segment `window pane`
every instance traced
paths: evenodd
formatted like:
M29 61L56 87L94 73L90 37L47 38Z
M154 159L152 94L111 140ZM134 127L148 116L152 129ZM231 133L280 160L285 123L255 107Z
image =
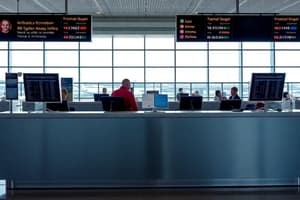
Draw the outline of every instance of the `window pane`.
M209 42L209 49L240 49L240 43L238 42Z
M114 65L117 66L144 66L144 52L142 51L114 51Z
M176 65L179 66L207 66L207 52L205 51L176 51Z
M134 36L129 35L125 35L123 36L115 36L114 39L114 48L117 49L144 49L144 37L140 35L132 35Z
M243 68L243 82L251 82L252 74L253 73L269 73L271 72L271 68Z
M80 44L80 48L83 49L111 49L112 47L112 36L110 35L107 36L103 35L104 36L97 35L93 35L92 40L92 42L81 42Z
M81 81L84 82L112 82L112 69L110 68L82 68L80 69L81 77Z
M43 69L42 67L34 68L26 68L28 67L24 68L19 68L16 67L12 68L11 72L15 73L19 72L26 73L43 73ZM21 80L23 81L23 77Z
M174 82L174 68L146 68L146 82Z
M174 35L147 35L146 38L146 49L174 49Z
M43 49L43 42L12 42L10 43L11 45L11 49Z
M46 66L78 66L78 51L46 51Z
M271 66L271 52L269 51L243 51L243 65L246 66Z
M0 51L0 59L1 57L0 62L0 66L4 67L8 65L8 52L6 51Z
M243 49L271 49L271 43L269 42L245 42L241 43L243 44Z
M83 51L83 49L80 53L80 65L83 66L112 66L112 52L110 51Z
M275 49L288 49L286 50L291 49L299 49L300 47L300 42L275 42Z
M11 51L11 58L12 56L11 65L14 66L43 66L43 51Z
M207 49L207 42L176 42L176 48L179 49Z
M78 82L78 68L47 68L46 71L46 73L59 73L59 77L61 78L62 77L68 77L73 78L73 83L76 82Z
M8 47L8 42L0 42L0 49L7 49Z
M48 49L78 49L78 44L80 43L76 42L46 42L45 44L45 48Z
M172 51L147 51L146 54L146 66L172 66L173 68L174 64L174 52Z
M239 66L240 58L240 52L238 51L210 51L209 56L209 65L212 66L228 66L230 67L235 66Z
M7 68L0 68L0 81L5 81L5 73L7 72ZM4 87L5 87L4 85L3 89L4 91ZM1 88L0 91L2 90Z
M239 80L239 69L237 68L225 68L227 69L221 68L210 68L209 71L210 82L238 82Z
M176 71L176 81L179 82L206 82L207 80L207 69L203 68L177 68Z
M276 72L279 73L286 73L285 82L300 82L299 75L300 77L300 68L276 68Z
M143 82L144 80L144 68L114 68L114 82L116 82L121 83L124 78L128 78L131 82Z
M300 51L276 51L275 54L275 65L278 66L300 66L300 58L299 60Z

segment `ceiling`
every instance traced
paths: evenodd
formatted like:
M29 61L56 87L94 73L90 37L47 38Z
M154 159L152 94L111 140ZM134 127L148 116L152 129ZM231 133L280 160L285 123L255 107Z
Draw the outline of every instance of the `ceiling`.
M236 6L236 0L0 0L0 13L57 13L80 14L87 14L95 16L115 17L130 16L137 17L141 16L146 17L152 17L156 16L169 17L181 14L192 15L190 14L205 13L234 13L237 11ZM269 13L292 14L299 14L300 8L300 0L239 0L239 13Z

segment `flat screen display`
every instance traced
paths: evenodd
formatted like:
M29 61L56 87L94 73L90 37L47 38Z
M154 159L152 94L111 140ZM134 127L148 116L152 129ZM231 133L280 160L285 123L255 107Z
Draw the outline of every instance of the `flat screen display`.
M12 15L14 14L9 15L0 15L0 41L83 41L91 41L91 16L87 15L30 15L22 14Z
M250 89L249 101L281 101L282 99L285 80L285 73L253 73L252 76L251 84Z
M23 74L25 93L25 97L26 101L39 102L60 102L61 100L60 90L59 75L55 73L25 73Z
M166 109L168 108L168 95L164 94L155 94L154 97L154 106L155 108Z
M178 15L176 19L176 26L177 40L178 42L199 41L300 41L300 16L291 16L265 15L266 16L258 15L236 15L230 14L226 15L207 14L203 15Z
M19 99L18 98L18 74L16 73L6 73L6 99L11 100Z

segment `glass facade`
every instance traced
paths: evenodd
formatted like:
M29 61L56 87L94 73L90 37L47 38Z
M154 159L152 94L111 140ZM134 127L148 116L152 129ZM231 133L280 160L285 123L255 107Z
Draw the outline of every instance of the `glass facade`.
M109 93L118 88L123 78L129 78L133 84L135 96L140 100L145 90L158 90L169 95L170 101L175 100L177 91L181 86L187 94L198 90L205 100L213 99L215 90L221 90L229 97L231 87L236 85L239 89L239 93L244 99L248 98L249 83L252 72L286 72L286 90L296 97L300 96L300 80L298 76L300 72L300 61L299 57L300 49L299 43L287 42L196 42L177 43L174 35L94 35L92 41L87 43L71 42L62 43L58 42L0 42L0 97L5 96L5 72L39 72L59 73L61 77L72 77L74 84L74 101L93 101L93 93L101 92L103 87L107 87ZM22 79L20 79L20 98L24 97Z

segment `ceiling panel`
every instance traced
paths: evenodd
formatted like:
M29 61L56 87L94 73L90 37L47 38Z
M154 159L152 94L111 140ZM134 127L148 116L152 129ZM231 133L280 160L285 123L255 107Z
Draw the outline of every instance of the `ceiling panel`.
M65 7L65 0L0 0L0 13L15 13L18 11L21 13L63 13L67 10L69 14L86 14L110 17L121 16L174 16L180 14L185 14L189 15L199 13L232 13L236 12L236 0L67 0L69 6ZM242 13L272 13L295 14L299 14L300 6L300 0L239 0L240 4L239 11Z

